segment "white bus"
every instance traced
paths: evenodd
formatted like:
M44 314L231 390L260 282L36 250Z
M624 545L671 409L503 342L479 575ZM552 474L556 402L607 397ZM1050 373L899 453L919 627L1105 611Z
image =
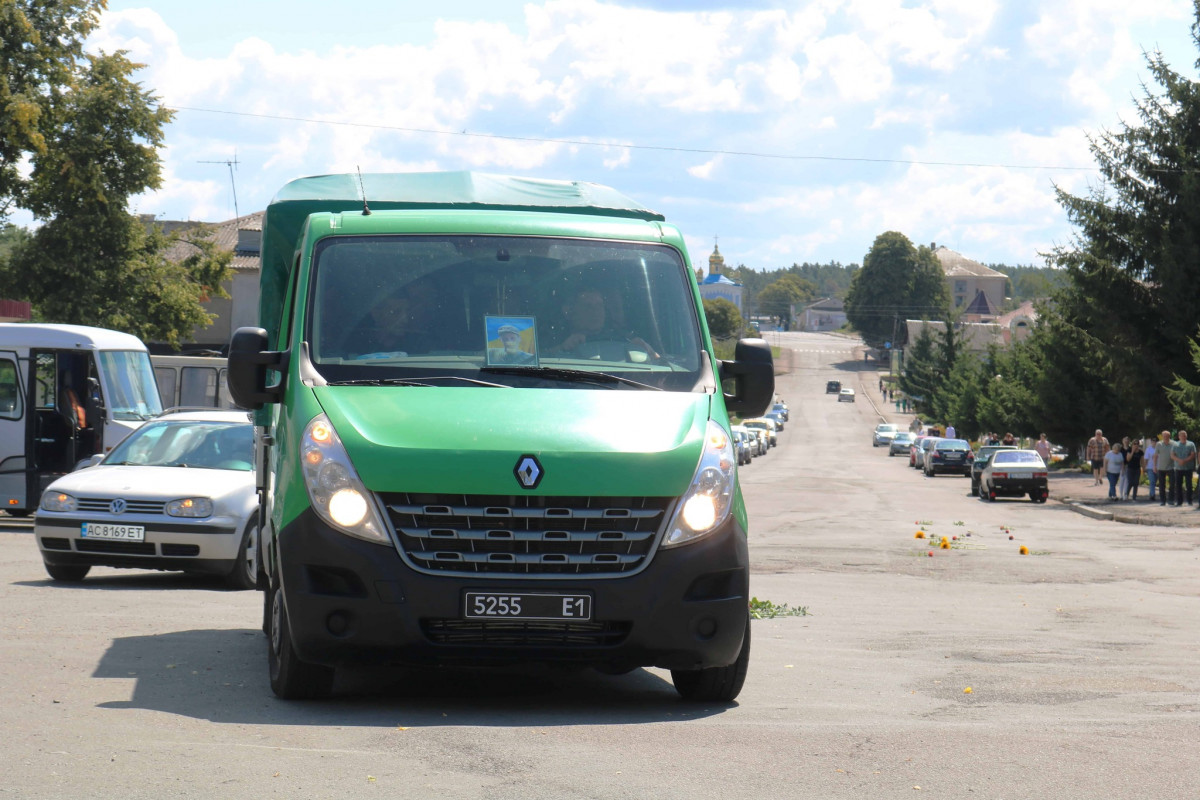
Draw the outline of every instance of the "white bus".
M164 408L181 407L206 407L228 409L237 408L228 391L227 372L227 359L223 357L177 355L150 355L157 382L160 399Z
M70 471L94 454L105 453L140 424L163 411L146 346L132 335L87 326L18 323L0 325L0 508L15 516L26 516L36 508L43 490L52 480Z

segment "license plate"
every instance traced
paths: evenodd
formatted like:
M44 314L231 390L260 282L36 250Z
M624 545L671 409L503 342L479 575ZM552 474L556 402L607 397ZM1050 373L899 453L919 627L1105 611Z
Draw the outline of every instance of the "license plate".
M471 619L587 620L592 618L592 598L588 594L466 592L465 597L464 617Z
M83 523L81 533L82 538L130 541L143 541L145 533L144 526L119 525L102 523Z

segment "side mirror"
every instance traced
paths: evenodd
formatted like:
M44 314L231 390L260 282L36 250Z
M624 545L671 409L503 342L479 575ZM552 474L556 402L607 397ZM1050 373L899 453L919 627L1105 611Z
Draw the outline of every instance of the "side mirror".
M98 464L104 457L104 453L95 453L88 458L80 461L76 464L74 472L76 471L92 467Z
M227 381L231 396L239 407L251 410L257 410L267 403L277 403L281 401L283 390L283 380L269 387L266 382L268 368L282 369L286 362L286 351L268 351L268 334L263 328L244 327L238 329L232 337L228 361Z
M735 350L735 361L719 361L719 376L724 390L726 382L732 382L733 393L724 393L727 410L745 417L760 417L771 405L774 395L774 375L773 358L768 343L762 339L742 339L737 342Z

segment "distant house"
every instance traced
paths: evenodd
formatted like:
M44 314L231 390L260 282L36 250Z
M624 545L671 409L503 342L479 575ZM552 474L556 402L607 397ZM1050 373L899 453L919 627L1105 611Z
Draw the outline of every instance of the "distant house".
M212 297L203 303L205 310L214 316L212 326L195 328L189 341L184 342L181 349L185 352L210 351L226 352L232 334L238 327L258 325L259 278L263 212L256 212L235 219L210 224L210 237L220 249L234 251L231 266L233 274L232 280L225 283L224 288L230 297L226 298ZM181 261L193 252L193 248L185 242L178 242L168 252L168 258ZM165 231L170 232L189 227L197 227L198 222L158 221ZM165 349L148 343L153 351Z
M847 321L843 301L836 298L825 298L794 312L793 316L796 320L800 330L809 331L826 331L840 329Z
M699 292L703 300L726 299L733 303L740 313L744 313L743 302L743 295L744 287L723 274L724 264L724 259L716 245L709 259L709 273L699 285Z
M1005 348L1028 337L1038 317L1031 301L1023 304L1018 309L986 322L961 322L956 329L958 333L960 346L967 351L976 352L985 352L990 345ZM945 330L945 323L941 321L906 320L909 347L911 346L926 328L936 337L940 337Z
M985 322L997 317L1005 299L1007 276L934 242L931 246L945 274L952 307L964 321Z

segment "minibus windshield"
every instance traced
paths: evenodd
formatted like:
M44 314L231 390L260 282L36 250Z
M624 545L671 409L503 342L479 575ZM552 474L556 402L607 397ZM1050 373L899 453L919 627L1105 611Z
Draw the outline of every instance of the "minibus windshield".
M133 351L98 351L97 356L105 391L105 404L112 419L121 420L145 420L162 413L162 406L148 353Z

